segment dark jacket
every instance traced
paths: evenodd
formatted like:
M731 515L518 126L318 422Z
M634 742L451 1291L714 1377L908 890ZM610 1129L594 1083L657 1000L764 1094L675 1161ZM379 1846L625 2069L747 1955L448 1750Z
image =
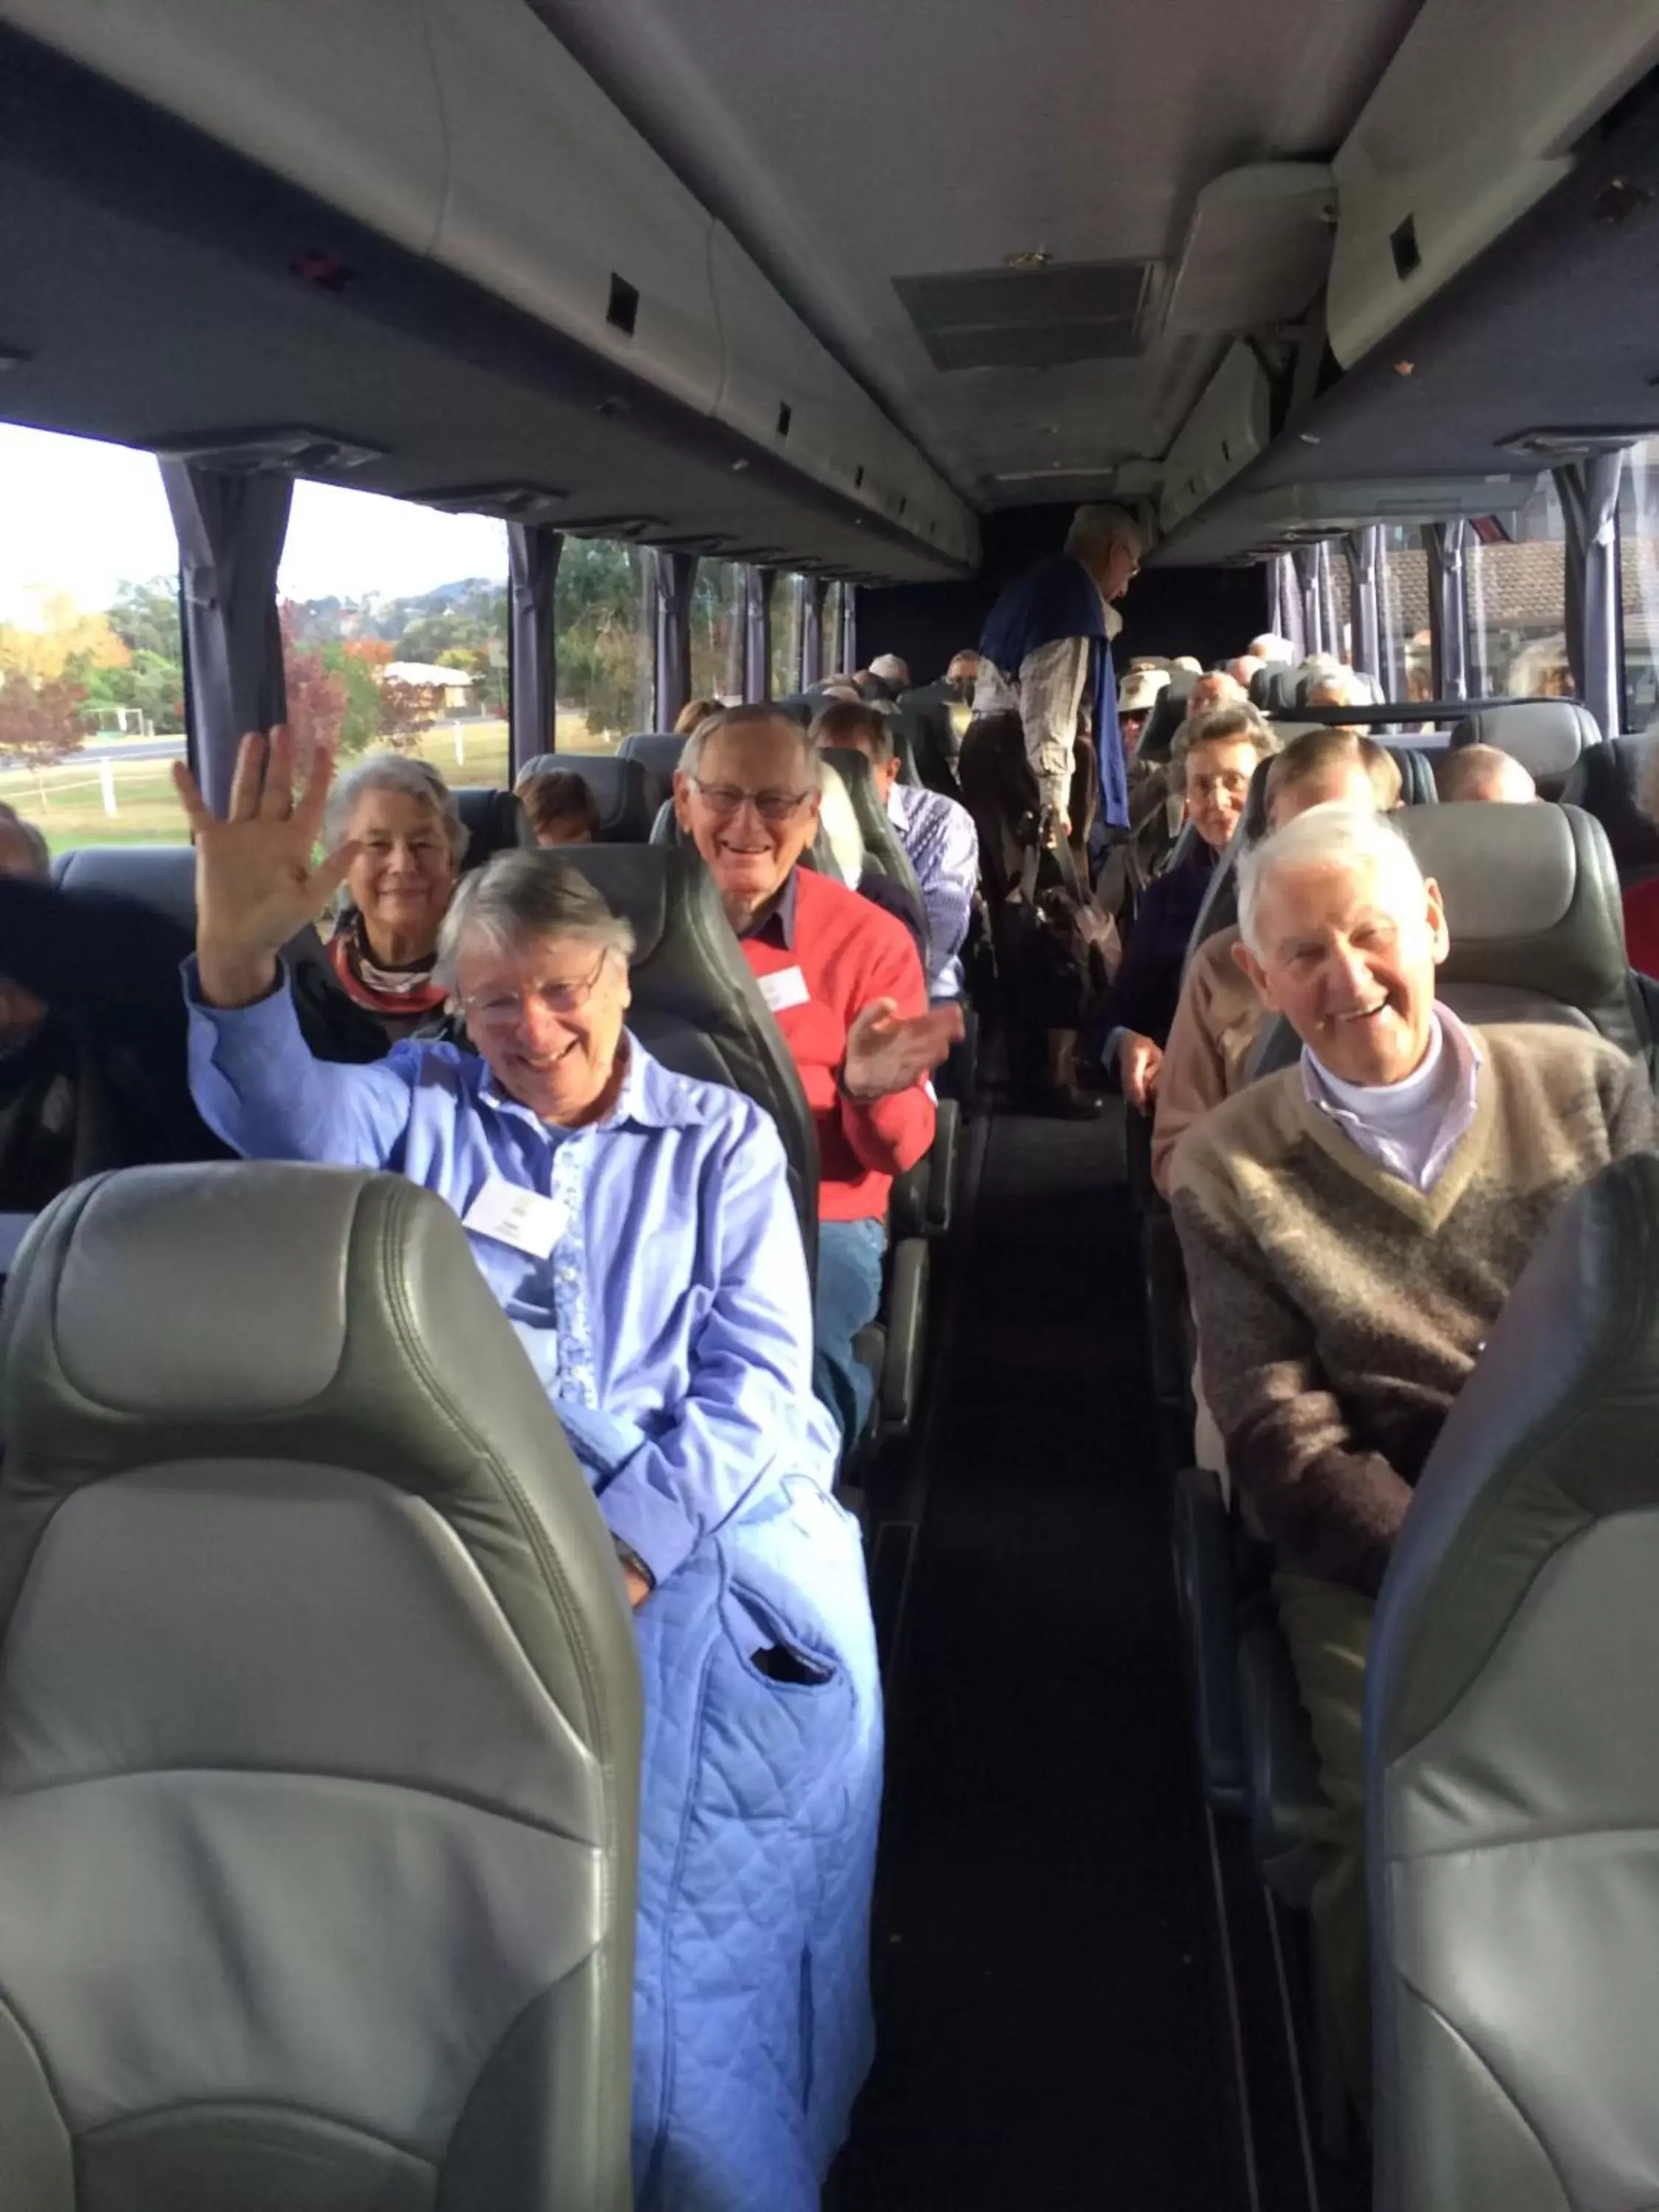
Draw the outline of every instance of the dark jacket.
M1121 965L1105 1012L1106 1025L1135 1030L1165 1044L1179 1000L1185 952L1217 858L1211 847L1195 837L1187 856L1151 883L1143 896Z

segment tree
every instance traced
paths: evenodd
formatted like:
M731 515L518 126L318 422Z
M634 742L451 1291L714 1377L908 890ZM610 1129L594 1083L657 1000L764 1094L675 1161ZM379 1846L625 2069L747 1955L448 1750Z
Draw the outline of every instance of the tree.
M323 650L298 641L293 606L285 601L280 611L286 683L288 724L303 754L319 745L338 744L348 702L345 678L326 665Z
M82 682L88 672L121 667L130 659L129 652L105 615L82 614L69 594L35 592L34 622L0 624L0 676L21 678L33 684L53 684L64 678Z
M441 690L436 686L417 684L390 678L382 680L379 690L380 732L385 742L395 750L413 750L422 732L429 726L443 704Z
M82 745L83 735L80 717L84 698L83 687L63 677L36 683L13 672L0 681L0 751L36 770L58 762Z
M653 642L646 632L641 559L636 549L612 541L570 539L564 545L558 570L556 599L559 696L585 709L588 731L599 736L641 727L651 698Z

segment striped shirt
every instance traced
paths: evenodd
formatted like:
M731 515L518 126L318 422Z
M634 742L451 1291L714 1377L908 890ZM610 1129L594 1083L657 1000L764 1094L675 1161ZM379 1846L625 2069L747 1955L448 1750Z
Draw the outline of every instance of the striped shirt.
M964 805L925 787L895 783L888 797L888 811L901 843L916 874L928 925L932 965L928 983L930 1000L952 1000L962 994L963 978L959 954L967 933L979 869L978 836L973 818Z

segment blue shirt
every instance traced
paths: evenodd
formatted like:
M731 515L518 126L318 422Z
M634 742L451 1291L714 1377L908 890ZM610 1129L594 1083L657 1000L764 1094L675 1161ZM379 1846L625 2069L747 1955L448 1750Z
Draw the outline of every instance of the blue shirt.
M927 981L931 1000L959 998L964 983L959 954L967 933L979 871L978 835L974 820L967 807L943 793L895 782L888 796L888 812L916 875L927 920L933 965Z
M192 960L185 963L191 1090L208 1125L242 1156L393 1170L439 1194L464 1217L494 1178L562 1202L568 1224L549 1261L469 1230L474 1256L554 1399L591 1407L645 1439L604 1486L599 1503L610 1528L660 1583L698 1544L788 1476L804 1474L831 1485L837 1447L832 1423L812 1394L812 1306L781 1140L765 1111L740 1093L671 1073L630 1036L627 1073L615 1108L603 1121L574 1132L553 1128L497 1087L483 1060L453 1044L404 1041L367 1066L319 1062L303 1042L287 982L260 1002L230 1011L200 1003Z

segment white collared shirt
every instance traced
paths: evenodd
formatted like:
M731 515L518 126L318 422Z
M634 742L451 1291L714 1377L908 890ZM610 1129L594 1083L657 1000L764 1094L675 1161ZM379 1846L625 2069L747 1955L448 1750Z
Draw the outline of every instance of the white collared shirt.
M1335 1077L1305 1045L1301 1061L1304 1094L1310 1103L1334 1121L1362 1152L1391 1174L1423 1192L1431 1188L1475 1117L1481 1052L1473 1035L1449 1009L1437 1001L1430 1048L1413 1074L1392 1085L1355 1085Z

